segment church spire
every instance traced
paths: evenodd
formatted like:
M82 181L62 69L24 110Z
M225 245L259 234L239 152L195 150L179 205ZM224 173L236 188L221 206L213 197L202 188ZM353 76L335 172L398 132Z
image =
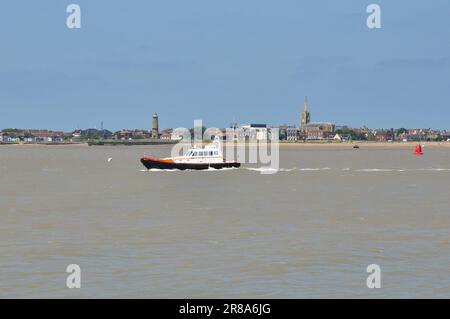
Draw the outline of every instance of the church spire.
M310 113L308 109L308 103L307 96L305 96L304 103L304 110L300 115L300 128L302 131L306 131L306 128L307 126L310 122Z

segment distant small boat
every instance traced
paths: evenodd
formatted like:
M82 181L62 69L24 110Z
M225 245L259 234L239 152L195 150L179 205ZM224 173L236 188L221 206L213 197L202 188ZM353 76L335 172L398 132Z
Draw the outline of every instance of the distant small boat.
M353 147L354 149L358 149L361 148L357 145L354 145Z
M421 146L420 144L416 146L414 153L414 155L423 155L423 153L422 144Z

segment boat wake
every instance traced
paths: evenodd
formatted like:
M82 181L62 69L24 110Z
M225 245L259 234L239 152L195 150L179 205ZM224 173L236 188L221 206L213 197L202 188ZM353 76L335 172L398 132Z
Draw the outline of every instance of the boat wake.
M159 169L153 168L151 169L142 169L139 171L144 172L176 172L181 170L175 169Z
M251 167L247 167L244 169L251 171L253 171L263 173L271 173L279 171L281 171L281 169L276 170L278 169L267 167L261 167L257 168Z
M328 167L320 168L295 168L297 167L291 168L281 168L277 169L268 167L258 167L260 168L247 167L246 170L261 172L285 172L300 171L304 172L305 171L323 171L330 170L332 169Z
M415 171L445 172L449 172L450 168L420 168L416 169L396 168L365 168L361 169L341 168L335 168L335 169L327 167L319 168L279 168L279 169L267 167L244 167L240 169L262 173L290 172L310 172L333 171L368 173L400 172ZM182 171L191 172L217 172L224 171L222 172L238 170L241 168L232 167L217 169L210 167L210 168L203 170L188 169L184 170L174 169L159 169L155 168L149 169L141 169L138 171L145 172L184 172Z
M409 169L403 168L389 169L372 168L368 169L357 169L353 171L358 172L405 172L410 171L408 172L419 171L433 171L437 172L444 171L450 171L450 169L446 168L427 168Z
M239 168L233 167L229 167L225 168L217 169L210 167L210 168L202 170L188 169L183 170L177 169L159 169L155 168L149 169L141 169L138 171L145 172L214 172L227 171L236 170Z
M386 169L372 168L368 168L366 169L357 169L354 171L359 172L392 172L399 171L403 171L405 170L397 169Z
M442 171L450 171L450 168L421 168L417 169L397 168L365 168L361 169L343 168L332 168L328 167L316 168L280 168L278 169L262 167L258 168L247 167L243 169L252 171L263 172L290 172L294 171L301 172L311 172L334 171L351 172L368 173L372 173L395 172L420 171L433 171L437 172Z

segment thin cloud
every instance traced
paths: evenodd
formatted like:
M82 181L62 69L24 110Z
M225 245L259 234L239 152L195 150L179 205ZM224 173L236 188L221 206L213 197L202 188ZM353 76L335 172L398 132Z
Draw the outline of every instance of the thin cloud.
M421 58L413 59L399 58L382 60L376 64L377 68L382 71L394 71L398 70L402 71L413 70L433 70L445 68L450 66L450 57L443 57L439 58Z

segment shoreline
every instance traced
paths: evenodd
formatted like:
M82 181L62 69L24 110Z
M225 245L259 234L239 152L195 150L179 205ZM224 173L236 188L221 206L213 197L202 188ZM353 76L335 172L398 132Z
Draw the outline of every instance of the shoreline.
M88 145L87 141L86 143L0 143L0 148L1 146L5 146L7 145L13 147L15 146L20 147L30 146L31 147L51 147L62 146L66 147L71 146L88 146Z
M384 142L359 141L345 142L289 142L281 141L277 144L281 147L294 148L351 148L356 145L363 149L366 148L413 148L420 143L426 147L437 148L450 148L450 142ZM124 146L128 147L137 146L153 146L176 145L176 143L156 143L152 144L132 143L123 144L119 143L115 144L111 143L103 144L95 144L89 145L87 141L82 143L4 143L0 143L0 146L19 147L54 147L58 146L67 147L79 147L112 146L117 147ZM224 146L229 147L234 146L239 147L248 146L253 147L258 146L258 143L223 142Z
M450 142L438 142L434 141L430 142L383 142L361 141L354 141L350 142L341 142L321 143L307 142L293 143L287 142L289 143L282 142L278 144L285 146L302 147L318 147L316 148L324 147L347 148L357 145L361 148L413 148L419 144L426 146L424 147L446 148L450 147Z

